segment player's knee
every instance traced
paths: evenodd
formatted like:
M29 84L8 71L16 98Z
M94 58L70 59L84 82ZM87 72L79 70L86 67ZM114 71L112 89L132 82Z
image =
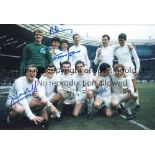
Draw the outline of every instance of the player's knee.
M54 101L58 101L62 99L62 95L60 94L56 94L53 98Z
M113 100L111 103L111 105L115 107L116 106L120 103L116 100Z
M43 99L41 101L41 105L46 106L47 104L47 100Z
M22 114L24 112L24 108L20 105L16 106L16 108L14 110L16 114Z
M94 108L99 108L100 104L99 102L94 102Z
M106 117L112 117L112 113L106 113Z
M134 101L137 100L138 96L133 96L132 94L131 99L133 99Z
M109 109L105 111L105 115L108 117L111 117L112 115L112 111Z

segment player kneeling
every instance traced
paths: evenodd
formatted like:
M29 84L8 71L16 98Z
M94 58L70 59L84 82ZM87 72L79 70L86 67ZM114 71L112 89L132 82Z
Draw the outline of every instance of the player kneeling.
M133 119L135 118L135 114L131 112L131 109L136 106L135 103L135 102L137 98L137 93L134 93L134 87L132 81L130 77L125 75L124 70L125 72L125 67L121 64L116 64L114 67L115 74L111 76L112 82L112 89L113 93L112 97L112 101L111 101L113 106L117 106L118 107L124 103L125 101L125 107L127 111L127 120Z
M63 113L65 113L65 112L69 114L72 114L73 107L75 103L75 93L76 89L74 81L74 75L71 71L71 63L68 61L64 61L62 64L62 74L60 76L60 83L63 90L62 93L62 104L63 102L62 109Z
M94 79L94 80L96 87L96 96L94 104L94 107L97 111L101 109L102 110L104 106L105 114L108 117L112 116L111 103L111 80L109 75L110 71L110 65L106 63L102 63L99 67L99 75L97 75Z
M28 65L25 70L25 76L20 77L17 79L15 81L9 93L8 98L6 104L9 110L9 113L7 119L7 123L9 124L13 123L19 119L24 115L26 114L26 115L34 124L39 125L37 124L42 124L41 128L42 127L45 128L47 127L48 129L48 122L46 118L44 117L46 113L45 108L47 104L47 100L42 98L38 89L38 84L39 86L38 79L36 79L37 71L37 67L33 65ZM41 109L39 115L33 113L32 110L37 108Z
M52 113L51 117L55 117L60 118L61 104L62 104L61 102L62 96L61 91L62 93L62 88L60 84L60 79L59 74L56 74L56 67L52 64L50 64L46 67L46 71L44 75L43 74L39 80L40 86L39 84L39 89L41 93L42 97L43 98L47 100L48 101L47 106L50 111L51 113L52 111ZM54 103L57 107L57 108L53 105ZM45 117L48 118L48 116Z
M85 66L84 62L80 61L77 61L75 65L75 68L77 72L75 76L76 90L75 100L76 102L73 112L73 116L77 117L84 109L85 105L87 106L87 113L88 119L93 119L92 107L93 105L94 100L93 85L93 74L91 71L90 73L86 72L85 67Z

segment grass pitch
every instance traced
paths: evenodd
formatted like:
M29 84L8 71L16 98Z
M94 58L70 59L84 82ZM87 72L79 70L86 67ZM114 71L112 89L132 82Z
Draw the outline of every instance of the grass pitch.
M98 114L97 114L93 120L88 120L86 116L87 115L82 115L77 118L75 118L70 115L65 115L63 120L61 121L54 120L50 120L50 130L141 130L142 128L134 124L133 124L126 120L122 118L118 115L114 115L113 117L109 118L105 117L100 113ZM151 129L155 129L155 83L147 83L143 84L138 84L138 88L139 92L141 109L140 110L137 114L135 121L142 124ZM24 119L20 120L20 121L6 129L12 129L10 130L17 129L15 130L22 129L31 129L28 122ZM2 101L0 97L1 104L0 108L4 103L2 103ZM4 98L3 101L4 102Z

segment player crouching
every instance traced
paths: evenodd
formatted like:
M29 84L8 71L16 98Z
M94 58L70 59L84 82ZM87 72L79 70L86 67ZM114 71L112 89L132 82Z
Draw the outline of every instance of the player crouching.
M105 112L105 115L108 117L112 116L113 112L112 114L111 105L111 80L109 75L110 71L110 65L106 63L102 63L99 67L99 75L97 75L94 79L94 80L96 87L96 91L95 89L96 95L94 103L94 107L96 110L96 112L100 110L100 109L103 110L104 108ZM94 111L95 113L95 110Z
M111 76L112 84L112 90L113 94L112 96L112 100L111 102L113 106L115 106L119 107L124 103L125 103L125 107L127 111L127 115L126 119L129 120L133 119L135 118L135 114L131 112L132 108L136 107L135 102L137 98L137 94L135 93L134 92L134 87L132 81L130 77L125 75L125 67L121 64L116 64L114 67L115 74Z
M94 102L94 97L93 88L94 90L93 83L93 73L91 72L89 73L85 71L85 66L84 62L79 60L79 61L76 62L75 67L75 68L77 72L75 76L76 90L75 99L76 103L74 108L73 111L73 116L77 117L87 105L87 113L88 119L93 119L92 107Z
M25 76L22 76L15 80L15 81L9 93L6 105L8 107L9 113L7 119L7 123L9 124L13 123L25 115L33 122L35 127L42 129L47 129L49 125L47 119L45 119L46 112L45 108L47 104L47 100L46 99L42 99L40 93L38 89L39 83L37 78L36 80L37 71L37 67L33 65L28 65L25 70ZM38 109L39 108L40 109L39 113L40 114L36 113L36 108ZM33 113L34 108L35 110Z

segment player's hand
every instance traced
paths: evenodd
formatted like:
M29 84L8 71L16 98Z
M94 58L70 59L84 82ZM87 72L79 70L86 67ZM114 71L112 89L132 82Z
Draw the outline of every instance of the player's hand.
M32 120L36 125L39 123L40 123L45 119L43 117L39 116L34 116Z
M101 54L102 48L98 48L100 49L97 49L97 56L98 58Z
M100 85L100 81L98 80L93 79L93 83L94 82L96 87L98 88Z
M33 96L37 98L37 97L40 98L39 92L37 91L36 90L33 94Z
M134 48L132 44L128 45L129 50L132 51L133 51L133 47Z
M52 47L50 51L51 54L55 54L54 51L55 51Z
M134 74L134 76L138 76L139 72L140 71L136 71Z
M63 97L65 94L65 93L62 88L61 91L60 89L58 93Z
M52 113L56 113L58 111L56 107L53 105L51 105L51 109L50 109Z
M127 92L129 94L131 94L131 90L128 89Z
M125 72L124 75L124 77L127 77L128 76Z
M96 83L96 84L97 89L100 85L100 82L98 80Z

